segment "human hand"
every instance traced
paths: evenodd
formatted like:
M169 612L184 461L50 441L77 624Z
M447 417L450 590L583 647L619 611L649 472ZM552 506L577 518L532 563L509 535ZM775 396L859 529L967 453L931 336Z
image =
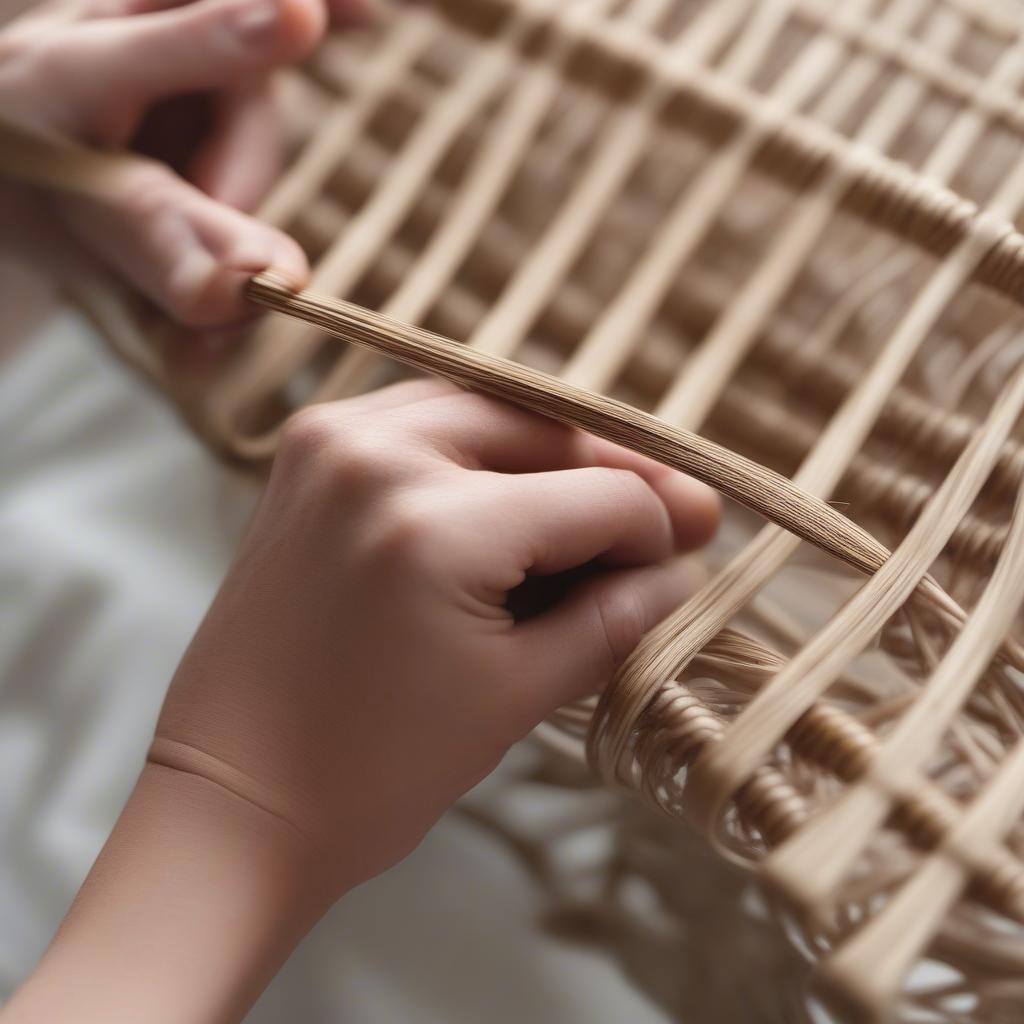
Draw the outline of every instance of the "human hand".
M308 408L288 423L264 499L233 567L171 686L151 754L151 763L202 775L289 822L308 844L330 899L402 858L455 800L490 771L509 747L561 704L600 691L643 634L687 596L688 572L672 556L706 542L718 523L718 499L706 486L622 449L503 403L421 380L352 400ZM581 566L591 567L585 579L569 587Z
M178 320L195 327L230 325L254 315L241 290L251 273L273 265L301 284L308 270L303 252L289 237L241 212L255 208L278 170L281 144L268 76L278 66L301 58L317 43L330 16L340 23L357 23L369 17L369 0L67 0L38 6L0 31L0 110L5 117L35 131L101 147L138 146L157 158L121 171L113 199L43 194L0 181L0 214L5 224L4 241L27 249L44 237L54 258L69 232L83 245Z
M11 1002L4 1022L26 1024L47 1021L235 1024L300 938L340 895L406 855L450 804L494 767L508 747L561 704L600 690L643 633L687 596L689 574L676 556L705 542L718 524L718 498L703 485L622 449L494 400L422 379L347 401L309 408L288 423L265 495L232 568L170 686L147 764L113 833L38 969Z

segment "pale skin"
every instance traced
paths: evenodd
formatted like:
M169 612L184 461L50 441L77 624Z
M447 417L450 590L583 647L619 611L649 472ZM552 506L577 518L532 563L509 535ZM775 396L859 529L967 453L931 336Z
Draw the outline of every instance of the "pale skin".
M688 595L691 578L682 556L712 536L720 514L715 494L695 481L577 431L438 382L414 381L352 400L309 408L288 423L264 496L222 587L170 685L148 760L113 832L41 963L0 1015L5 1023L52 1022L238 1022L310 925L347 891L404 858L453 802L494 768L508 748L560 705L602 689L643 634ZM180 319L219 328L251 316L239 291L247 272L276 265L302 279L306 263L292 242L227 205L252 206L267 182L256 165L272 151L272 117L262 133L227 114L201 145L191 186L166 169L155 217L139 216L139 195L128 190L121 211L53 207L38 212L81 237L82 218L110 218L97 253L141 289ZM89 142L126 143L152 100L198 86L222 90L227 109L241 70L205 80L187 60L188 78L174 86L171 60L157 94L130 88L138 69L130 53L119 61L120 87L101 86L69 106L39 94L32 60L17 61L18 47L56 38L73 62L78 27L89 47L116 54L136 22L164 18L145 32L183 32L198 54L213 32L230 53L238 41L217 17L245 6L240 0L212 0L156 12L133 1L114 8L49 8L28 32L0 38L0 110L13 96L24 119L62 117L61 130ZM330 15L356 21L363 14L354 0L329 13L317 0L277 0L259 60L239 59L257 77L312 46ZM140 96L128 111L110 97ZM165 233L167 219L186 230Z

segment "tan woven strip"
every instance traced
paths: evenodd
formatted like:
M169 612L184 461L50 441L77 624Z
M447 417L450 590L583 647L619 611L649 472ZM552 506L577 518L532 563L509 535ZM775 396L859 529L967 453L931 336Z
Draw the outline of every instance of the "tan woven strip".
M493 394L555 419L574 425L697 477L760 514L863 571L878 572L888 555L879 543L826 504L803 493L783 477L722 448L621 403L568 384L533 369L492 356L344 302L304 292L290 293L285 282L269 272L253 277L248 289L251 298L271 308L286 312L346 340L370 346L410 365L448 378L473 389ZM919 582L938 612L961 622L963 613L928 576ZM1010 652L1016 663L1020 653Z
M718 422L727 435L764 454L799 461L811 450L818 437L813 427L772 400L734 381L720 402ZM879 420L879 431L897 439L901 445L914 444L942 464L950 464L969 442L978 425L964 416L951 415L928 405L911 392L897 390ZM894 469L861 452L853 460L843 481L856 495L856 508L863 514L873 510L887 518L888 525L897 528L910 526L934 491L931 481ZM860 372L834 353L829 364L814 355L811 345L798 349L779 344L762 344L760 354L772 371L797 380L812 374L815 384L808 397L827 405L848 390ZM996 562L1007 532L969 513L957 527L949 542L949 551L977 565L983 571ZM453 282L440 299L435 315L442 331L454 337L465 337L470 327L484 312L485 306L475 293ZM417 265L413 252L396 244L384 248L376 264L383 290L395 288L415 273ZM299 223L305 233L334 237L344 229L344 215L338 207L321 203L310 205L307 222ZM1024 465L1024 452L1013 442L1005 444L993 476L1000 493L1015 486ZM634 359L628 364L626 382L643 392L659 386L664 371L661 363ZM570 292L559 296L562 306L572 301L579 307L577 312L562 311L585 322L596 301L587 294ZM680 302L692 308L699 297L718 290L713 281L704 281L695 294L687 290ZM666 360L675 357L672 338L665 336ZM558 341L571 345L571 335Z
M979 3L975 0L940 0L946 5L958 11L969 23L981 27L995 37L1016 43L1020 41L1022 34L1022 27L1019 12L1016 6L1003 0L994 0L990 2Z
M985 426L960 458L909 534L882 569L869 580L827 626L820 631L769 684L761 689L736 719L721 742L706 752L695 769L687 791L688 803L696 819L707 828L718 817L728 799L806 709L825 692L840 670L865 648L907 598L944 547L955 526L977 496L997 458L999 450L1024 407L1024 367L1016 373L994 406Z
M678 377L659 407L659 415L697 430L741 361L759 336L761 325L791 287L830 223L848 183L843 175L834 172L822 178L813 191L806 195L742 292L736 298L694 356L681 369ZM888 90L857 135L857 141L868 147L884 150L903 131L924 95L924 85L917 80L903 78ZM939 51L951 48L959 40L960 26L957 20L949 15L935 19L925 38ZM857 77L856 89L850 89L843 113L853 106L878 69L862 59L853 63L846 72L851 80ZM908 20L921 12L921 5L903 6Z
M817 431L803 419L788 412L783 406L768 401L757 391L733 381L722 400L719 418L727 439L740 439L739 450L774 456L788 456L798 463L812 449L817 440ZM890 530L906 529L912 524L934 492L935 486L930 480L893 467L859 453L851 462L836 493L855 495L854 505L860 522L870 512L880 516ZM956 527L949 540L948 554L962 557L984 573L997 559L1006 537L1006 527L993 525L976 514L968 513Z
M360 277L415 202L422 187L465 125L492 99L512 69L512 53L528 29L527 19L511 19L503 36L479 48L462 74L441 94L419 124L371 198L352 221L345 233L320 259L311 278L311 286L333 292L346 292ZM304 364L321 340L301 322L288 325L275 325L272 342L263 330L257 332L250 359L226 376L222 388L221 430L229 434L237 432L231 419L246 402L264 396L269 388ZM238 449L256 458L271 454L277 434L255 439L241 438Z
M861 446L880 409L914 353L969 272L969 263L979 255L966 249L958 260L950 259L938 270L880 356L875 365L829 424L814 451L794 479L820 494L829 493ZM759 583L766 569L774 570L792 547L790 540L777 534L763 540L761 549L755 540L751 556L736 558L725 572L736 579L738 592L732 597L733 601ZM758 562L760 572L743 579L746 558L752 563ZM1024 195L1024 161L1016 183ZM710 811L710 804L698 800L704 811ZM725 748L731 750L733 729ZM845 622L853 621L852 612Z
M841 1009L870 1013L875 1020L885 1019L910 967L926 947L968 882L964 852L973 850L979 843L995 843L1002 839L1024 811L1024 741L1018 740L981 794L955 819L955 826L938 849L928 857L885 908L858 931L824 965L822 975Z
M729 620L784 562L796 547L794 540L769 529L763 532L712 581L648 636L621 669L616 682L604 692L588 745L592 761L605 777L612 778L629 771L629 739L638 715L664 679L672 678L710 638L718 633ZM946 306L1000 236L997 220L989 221L992 236L962 246L959 252L940 266L912 306L869 372L863 377L834 416L795 479L816 494L828 495L858 452L914 354ZM1024 198L1024 160L1004 186L996 208L1012 207Z
M726 739L707 759L711 776L727 764L730 781L711 782L711 777L695 771L690 793L706 825L712 820L707 815L717 813L711 808L723 806L722 791L744 775L740 765L746 765L746 772L771 746L772 729L760 731L761 740L749 744L750 723L755 716L762 725L774 721L774 712L784 717L797 705L796 688L787 696L782 694L786 680L796 676L798 663L805 670L824 652L810 644L775 682L760 693L735 723ZM897 379L894 373L884 375L877 372L889 362L893 371L906 365L906 358L916 347L916 343L962 282L968 263L978 255L964 250L960 260L949 259L932 279L904 324L904 330L896 333L865 381L871 386L858 389L831 423L819 445L840 426L846 426L851 418L865 423L866 414L883 394L888 394ZM922 552L930 549L941 535L942 541L934 555L922 564L925 572L969 506L965 506L955 517L949 512L947 519L931 523L931 534L923 526L935 518L931 511L939 505L938 493L898 551L903 553L918 537ZM883 607L888 607L888 617L896 608L879 600L873 600L870 611L865 607L863 620L855 609L857 599L834 622L835 629L849 643ZM1007 181L992 205L1001 212L1024 201L1024 160ZM828 454L845 466L862 442L863 431L854 427L844 439L848 444L851 436L858 439L855 447L838 444ZM860 594L873 594L875 599L884 591L885 582L898 564L895 556L884 574L868 583ZM956 463L961 468L981 442L980 433ZM809 669L801 684L804 693L814 689L814 675ZM806 485L809 465L815 461L814 455L794 479ZM707 792L700 793L705 784L718 790L718 795L707 800ZM886 389L872 392L876 374L879 381L886 380ZM939 494L943 493L959 471L955 466ZM1000 448L1014 423L1011 419L999 441ZM824 448L818 447L818 462L825 462ZM832 647L828 657L834 657L840 648ZM977 485L979 490L988 474L988 469ZM993 466L998 458L998 446L991 460ZM836 471L834 465L827 471L832 478ZM821 492L812 482L812 489ZM761 746L768 737L767 747Z
M861 571L875 573L890 554L876 540L824 502L805 493L788 480L717 445L613 399L581 389L533 369L479 351L346 302L306 291L292 293L284 280L269 271L252 278L247 293L256 302L314 325L345 341L367 345L395 359L476 390L492 394L613 441L701 479L733 499Z
M334 171L338 162L351 147L396 80L404 77L415 62L438 37L440 25L437 18L428 11L414 9L398 21L383 47L361 71L358 93L353 96L338 100L305 147L278 180L260 207L257 216L275 226L286 227L308 201L310 196L316 194Z
M880 19L870 20L842 8L836 16L829 17L835 9L830 5L817 3L797 3L794 14L816 29L832 32L847 40L850 46L871 55L927 85L936 93L955 103L973 107L989 119L1001 122L1015 131L1024 133L1024 117L1019 98L1012 89L992 77L981 79L909 35L891 31Z
M744 355L754 343L768 314L793 283L834 213L847 184L844 177L834 173L823 178L812 192L805 195L769 252L762 257L757 270L694 355L683 367L658 409L663 418L697 429ZM635 294L625 294L621 306L609 315L604 338L606 346L618 336L635 339L649 322L700 236L688 240L688 246L672 244L686 237L687 226L696 224L709 204L696 196L690 210L678 209L667 220L666 235L654 241L637 276ZM902 80L885 98L862 130L865 144L884 146L904 126L920 98L923 87L913 80ZM855 106L880 70L875 60L861 56L849 63L831 91L830 114L840 120ZM708 164L708 179L712 186L724 187L723 198L729 197L738 185L763 139L754 122L731 140L737 163L718 168L718 156ZM796 64L780 85L776 96L786 109L794 109L818 87L819 77ZM925 4L916 0L893 3L885 12L896 27L905 28L920 15ZM959 26L943 20L932 29L929 38L936 47L948 47L957 39ZM819 69L822 74L832 71L834 55ZM679 217L679 234L671 237L675 217ZM629 348L617 355L617 366L627 357Z
M419 323L451 279L490 217L526 153L531 140L561 88L560 70L568 52L561 37L543 59L526 67L500 113L492 123L490 133L467 172L466 183L447 210L446 219L418 259L411 272L381 310L388 315L410 323ZM323 382L314 400L342 395L359 388L373 355L366 349L355 349L345 354ZM563 17L579 16L594 17L602 15L611 0L590 0L583 4L567 4ZM661 12L662 5L646 8L654 16Z
M864 768L864 778L848 786L838 799L766 861L765 874L793 896L811 906L823 908L901 794L914 792L919 784L919 773L968 697L1013 623L1024 600L1024 497L1018 499L1006 544L982 596L956 640L911 707L879 745ZM839 833L845 838L841 849L835 849L830 840Z
M630 104L622 108L594 143L591 163L575 183L570 195L540 241L533 246L527 259L469 340L474 347L504 356L512 355L542 308L548 303L588 241L606 209L621 189L649 140L653 126L666 95L661 83L651 79ZM706 58L734 27L747 8L747 3L734 1L705 8L704 16L665 51L674 60L684 53L696 62ZM767 15L774 18L774 6L760 7L754 20L760 30Z
M893 281L911 260L907 253L896 263L888 260L851 286L818 328L809 335L788 320L773 319L763 340L750 354L774 376L782 376L797 384L805 379L814 383L803 391L807 398L830 411L858 380L863 369L830 345L855 311L880 288ZM971 438L978 424L965 416L942 409L901 387L895 389L878 422L877 432L944 464L951 463ZM735 295L730 282L699 267L688 267L666 298L666 315L695 334L705 333ZM498 219L483 225L477 244L474 281L486 291L505 278L525 258L527 243L512 224ZM557 291L537 327L558 344L574 350L582 328L593 321L603 299L584 291L576 281L568 281ZM679 347L677 337L652 324L645 344L624 367L624 383L646 396L660 394L665 374L673 370ZM435 309L444 334L464 338L485 312L484 303L457 279L448 283ZM347 222L342 209L325 197L309 205L294 228L317 249L339 235ZM396 238L383 249L376 267L382 292L394 291L419 271L424 260ZM773 451L802 458L816 438L809 425L786 416L774 432ZM862 452L850 468L857 473L859 507L867 508L878 501L896 513L896 503L886 504L883 496L889 491L875 475L874 462ZM999 490L1013 494L1024 467L1024 449L1012 441L1007 443L994 476ZM996 560L1004 530L956 532L953 542L989 561ZM366 183L377 179L385 168L385 155L366 141L349 156L348 166ZM964 121L981 131L984 123L969 112L956 120L928 163L938 156L949 166L947 137L959 137L957 164L970 149L975 136L957 131ZM428 186L417 209L431 225L453 200L441 181ZM751 415L761 416L760 429L771 426L765 417L776 415L762 398L750 403ZM884 476L894 487L912 487L916 494L924 484L890 471ZM750 441L750 417L730 417L730 430ZM650 359L651 344L656 338L663 352L661 360ZM593 382L603 391L614 383L602 377ZM324 388L324 397L337 397L342 391ZM721 402L737 408L726 391ZM401 316L408 322L417 322L417 316Z
M599 81L645 80L650 75L660 80L673 96L667 116L671 122L718 145L752 121L760 124L767 141L754 164L794 189L802 189L826 172L846 175L850 185L842 205L872 223L942 258L969 236L994 242L970 275L1018 302L1024 293L1024 240L1007 223L994 230L988 215L953 192L919 176L905 166L864 149L826 127L799 116L785 115L771 98L762 97L717 73L671 60L664 46L646 36L611 31L597 22L578 31L576 44L612 61L619 73L599 76ZM516 11L535 18L538 28L548 26L534 0L516 0ZM456 18L466 16L463 0L435 0ZM501 9L508 0L486 0L486 5Z

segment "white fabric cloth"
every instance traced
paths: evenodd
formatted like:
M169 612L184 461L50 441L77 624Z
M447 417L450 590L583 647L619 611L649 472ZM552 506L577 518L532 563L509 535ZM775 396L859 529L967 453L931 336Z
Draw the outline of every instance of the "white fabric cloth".
M0 416L0 1002L40 955L98 851L138 771L167 681L219 581L254 498L251 483L217 465L187 433L164 403L112 358L79 315L61 308L21 343L0 337ZM558 1022L653 1024L664 1019L599 955L559 944L538 932L539 899L507 850L463 821L450 816L400 867L349 895L300 947L248 1019L256 1024L346 1022L350 1024ZM5 309L23 298L20 288L6 291Z

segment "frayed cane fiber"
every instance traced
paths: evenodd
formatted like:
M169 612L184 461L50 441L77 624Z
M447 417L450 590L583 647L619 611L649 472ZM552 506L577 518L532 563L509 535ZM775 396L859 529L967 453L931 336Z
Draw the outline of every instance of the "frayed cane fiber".
M605 694L555 714L519 784L562 794L559 823L539 828L515 818L513 792L465 812L517 853L548 900L553 931L603 946L668 1013L690 1021L794 1021L805 1012L805 982L838 1020L1012 1022L1024 1018L1024 713L1020 612L1024 591L1022 298L1024 294L1024 4L1007 0L432 0L387 7L375 32L328 39L303 67L281 75L291 157L259 213L300 240L314 269L309 290L296 293L269 274L250 282L253 299L288 315L263 320L222 373L203 383L175 377L161 358L175 328L87 265L66 285L126 358L152 377L215 450L238 462L266 464L286 416L305 403L346 396L395 378L396 359L599 433L699 476L733 499L696 594L646 637ZM51 188L110 189L120 156L2 140L4 169ZM564 853L596 829L605 837L600 860L575 868ZM797 953L772 942L781 926Z

